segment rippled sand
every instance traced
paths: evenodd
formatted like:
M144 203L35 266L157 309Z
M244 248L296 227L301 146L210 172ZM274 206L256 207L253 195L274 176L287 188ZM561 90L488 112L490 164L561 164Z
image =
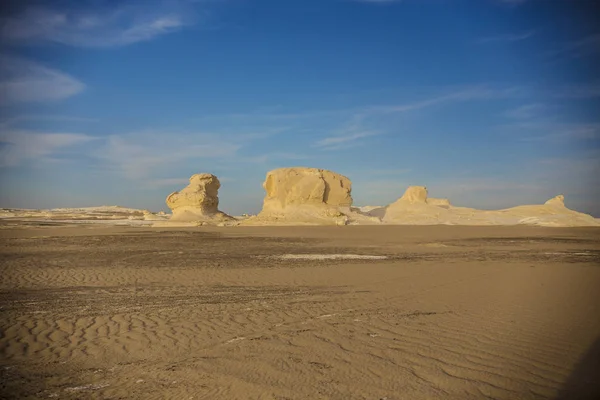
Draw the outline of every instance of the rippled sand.
M436 226L256 227L167 229L61 226L16 226L1 228L0 307L0 398L247 399L554 399L599 398L600 306L600 228L478 227Z

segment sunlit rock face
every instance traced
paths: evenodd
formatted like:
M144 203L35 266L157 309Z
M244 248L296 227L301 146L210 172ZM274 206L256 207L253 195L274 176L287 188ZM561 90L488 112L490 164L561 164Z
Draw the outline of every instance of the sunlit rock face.
M248 224L286 223L327 224L346 224L348 220L346 213L351 213L350 208L352 204L351 187L351 182L347 177L332 171L314 168L295 167L277 169L267 173L263 186L266 192L263 204L262 211L256 216L244 222Z
M589 215L568 209L565 205L563 195L559 195L539 205L525 205L499 210L480 210L464 207L455 207L446 199L439 199L429 198L426 186L410 186L397 201L377 211L383 223L392 224L417 225L435 225L439 224L454 225L528 225L551 226L599 226L598 220Z
M218 192L220 185L218 178L214 175L206 173L194 174L190 179L190 184L180 191L171 193L166 200L166 204L172 211L171 221L188 221L223 220L231 219L233 218L218 210L219 201L218 196Z

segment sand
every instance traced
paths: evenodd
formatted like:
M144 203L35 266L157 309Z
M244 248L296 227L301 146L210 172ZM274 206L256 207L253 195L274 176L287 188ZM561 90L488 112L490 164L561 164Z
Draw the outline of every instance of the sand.
M598 398L600 338L600 228L420 226L256 227L154 229L97 225L23 224L0 228L1 253L0 282L0 398L127 399L551 399ZM347 254L354 257L320 257Z

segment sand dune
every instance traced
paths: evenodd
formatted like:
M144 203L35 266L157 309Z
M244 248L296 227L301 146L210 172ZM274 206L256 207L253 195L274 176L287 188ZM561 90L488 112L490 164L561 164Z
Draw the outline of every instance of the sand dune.
M600 280L600 233L597 229L366 226L352 227L166 229L161 232L127 228L44 227L1 231L3 261L0 272L2 319L0 323L2 394L14 398L56 398L211 399L432 399L550 399L598 389L572 375L600 334L598 287ZM341 258L335 255L361 255L371 259Z

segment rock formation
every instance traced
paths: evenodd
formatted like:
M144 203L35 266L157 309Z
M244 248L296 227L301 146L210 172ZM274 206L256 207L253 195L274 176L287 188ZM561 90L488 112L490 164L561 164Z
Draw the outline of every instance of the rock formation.
M517 224L548 226L599 226L598 220L589 215L571 210L565 207L563 194L549 200L542 205L527 205L492 211L452 206L447 199L436 199L427 197L427 189L422 186L414 186L408 188L402 197L385 208L371 211L371 215L381 217L382 222L390 224L423 225L443 224L452 225L519 225Z
M404 194L395 202L389 205L385 208L385 212L382 216L382 221L386 223L435 224L447 217L448 213L447 209L450 205L448 201L444 199L429 199L427 188L423 186L411 186L406 189ZM381 213L377 215L381 216Z
M565 207L564 200L564 195L561 194L550 199L544 203L546 205L562 207Z
M346 177L331 171L313 168L282 168L268 172L263 187L266 193L262 210L280 210L290 206L302 205L343 207L350 207L352 203L351 190L351 181Z
M427 198L426 202L427 204L439 207L443 207L447 208L451 206L451 204L448 199L442 198Z
M348 214L352 214L350 208L352 204L351 189L351 181L346 177L331 171L313 168L294 167L277 169L267 173L263 187L266 191L262 211L255 217L250 218L244 222L248 224L265 224L269 223L290 224L348 224Z
M189 181L189 185L180 191L171 193L166 199L166 204L172 211L171 221L194 222L220 222L228 220L232 220L232 217L218 210L219 201L218 196L218 191L220 187L220 183L217 177L211 174L203 173L193 175Z
M426 203L428 192L426 186L409 186L403 195L398 201L399 202L407 203L411 204L420 203Z

